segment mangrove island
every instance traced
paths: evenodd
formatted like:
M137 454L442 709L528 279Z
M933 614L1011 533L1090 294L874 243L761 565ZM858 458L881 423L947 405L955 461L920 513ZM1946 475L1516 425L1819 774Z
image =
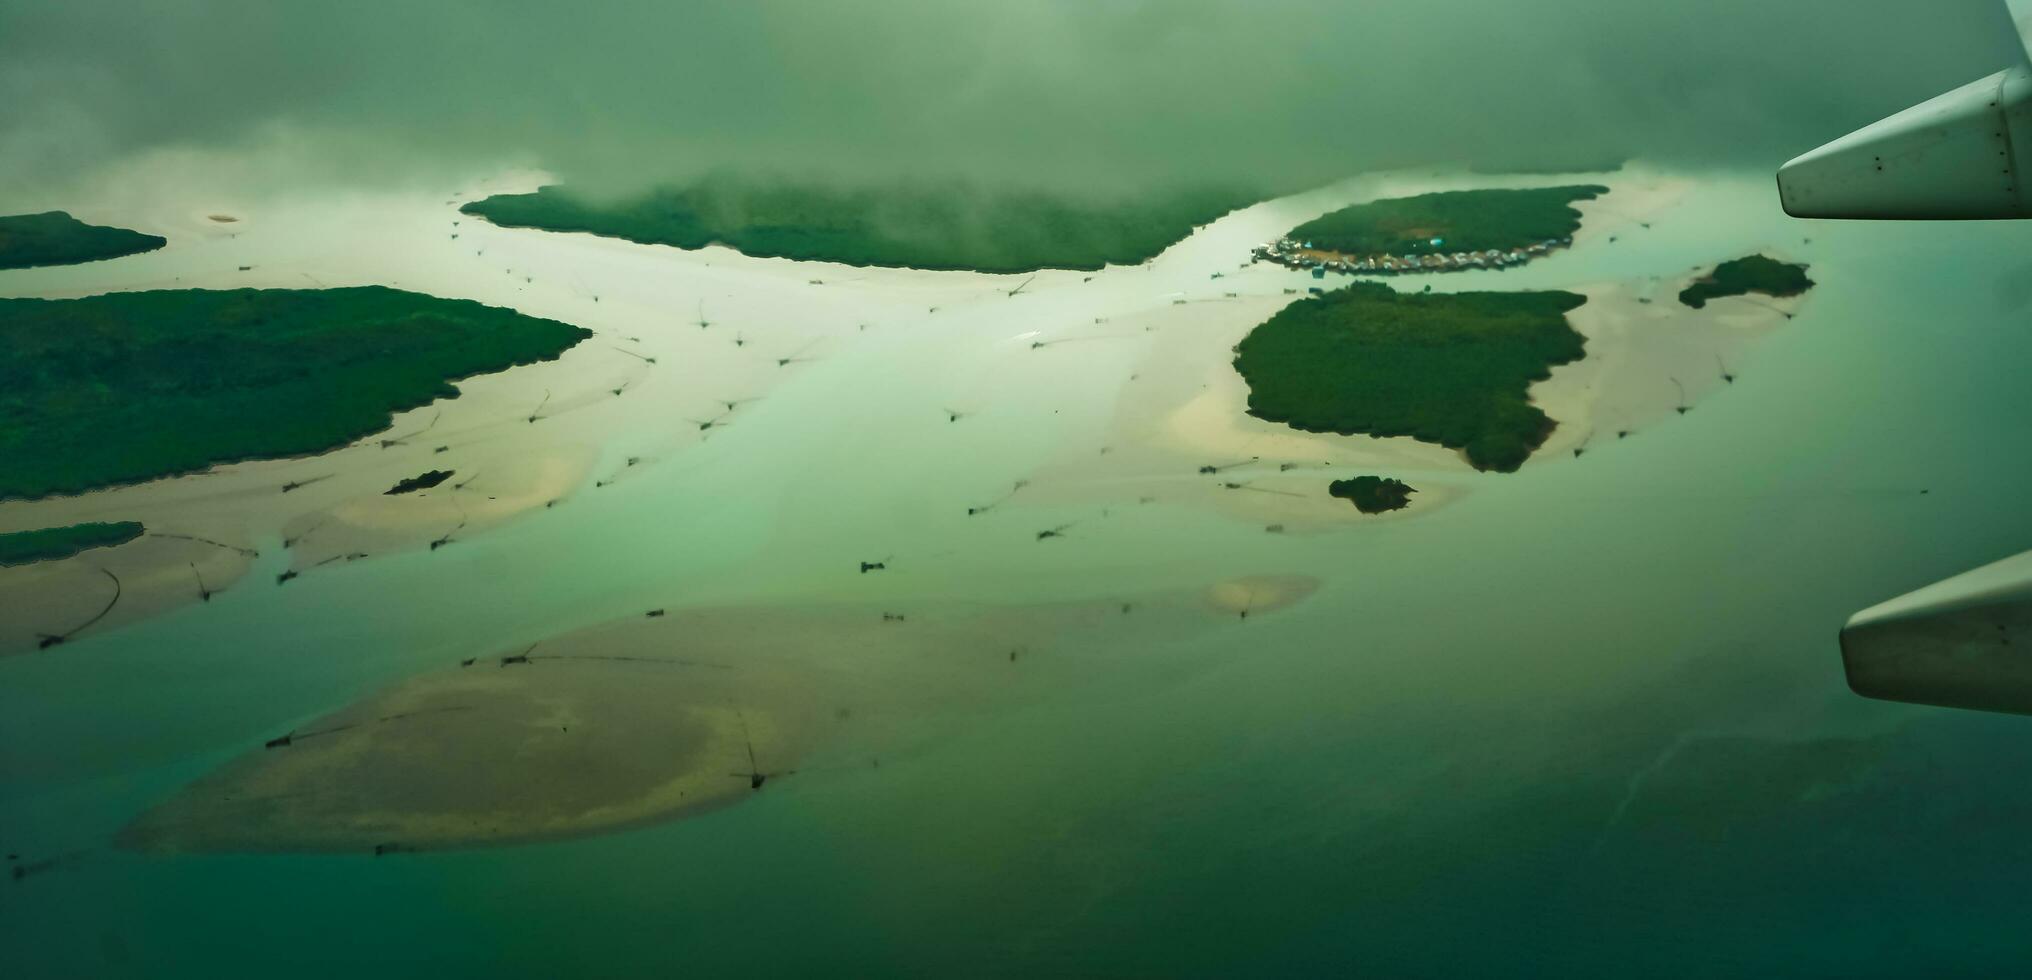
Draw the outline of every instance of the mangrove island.
M1380 283L1358 282L1347 287L1293 303L1257 327L1236 348L1235 367L1249 385L1249 414L1306 431L1383 437L1406 436L1460 450L1477 470L1515 471L1551 434L1556 424L1529 401L1529 385L1550 376L1550 368L1582 358L1585 339L1570 326L1565 315L1587 302L1584 296L1561 291L1403 295Z
M400 495L433 488L443 483L454 475L453 471L443 470L431 470L413 477L403 479L392 486L384 495Z
M83 263L147 252L164 247L168 240L162 237L120 228L87 224L62 211L48 211L43 213L0 216L0 270Z
M1133 265L1153 257L1206 223L1265 196L1236 189L1193 189L1144 194L1132 198L1079 200L1032 191L992 189L954 182L847 188L711 175L685 186L664 188L619 201L597 201L551 185L532 193L495 195L466 205L460 210L503 226L592 234L693 250L717 243L755 257L834 262L851 265L1009 273L1054 269L1097 270L1109 264Z
M146 528L138 521L96 522L0 534L0 566L11 566L68 558L88 550L124 544L141 536Z
M1373 476L1360 476L1352 479L1333 481L1328 488L1331 496L1351 501L1362 514L1379 514L1403 509L1409 505L1411 496L1416 490L1400 480Z
M76 299L0 299L0 499L71 493L204 470L214 464L311 454L339 447L388 426L396 413L459 395L451 381L556 357L592 334L583 328L464 300L444 299L376 286L315 290L175 290L116 293Z
M1279 240L1255 247L1252 257L1293 268L1376 275L1505 268L1521 265L1570 244L1583 218L1572 202L1593 199L1610 191L1600 184L1558 187L1440 192L1374 201L1338 210L1296 227Z
M1760 293L1776 298L1784 298L1803 294L1815 284L1806 275L1807 265L1782 262L1760 254L1720 263L1711 274L1696 280L1679 294L1680 302L1694 309L1703 309L1709 300Z

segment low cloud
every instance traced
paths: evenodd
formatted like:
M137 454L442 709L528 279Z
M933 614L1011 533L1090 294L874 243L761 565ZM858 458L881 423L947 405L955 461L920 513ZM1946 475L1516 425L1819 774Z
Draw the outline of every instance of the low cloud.
M292 167L315 159L304 179L383 180L531 162L591 188L628 189L721 167L856 180L925 175L1101 189L1242 178L1289 186L1379 167L1425 164L1546 165L1632 155L1673 163L1768 168L1830 137L2002 66L2015 47L1998 0L1429 0L1423 3L1201 0L861 0L758 0L742 3L319 0L0 0L0 192L69 179L144 153L236 151L290 134Z

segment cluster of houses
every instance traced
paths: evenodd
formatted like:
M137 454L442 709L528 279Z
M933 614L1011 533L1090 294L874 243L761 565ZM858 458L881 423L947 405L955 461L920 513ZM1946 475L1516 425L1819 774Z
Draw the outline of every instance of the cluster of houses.
M1498 269L1521 265L1556 249L1572 245L1570 236L1540 241L1521 248L1450 253L1436 250L1444 246L1444 239L1433 239L1430 244L1436 251L1427 254L1387 255L1356 257L1315 250L1311 242L1301 242L1286 238L1256 246L1252 251L1253 260L1273 262L1294 269L1311 269L1315 278L1323 278L1328 271L1354 275L1389 275L1481 269Z

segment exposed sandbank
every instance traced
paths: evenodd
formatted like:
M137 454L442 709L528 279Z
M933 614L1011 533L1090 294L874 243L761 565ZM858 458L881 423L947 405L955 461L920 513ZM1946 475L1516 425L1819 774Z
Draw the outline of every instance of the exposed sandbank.
M1032 697L1079 674L1107 651L1234 627L1300 602L1318 586L1311 578L1262 576L1221 583L1204 590L1133 596L1124 601L996 608L914 605L907 613L860 607L664 610L447 665L275 736L141 816L121 835L124 845L148 851L392 851L501 844L590 834L698 813L787 785L841 777L879 765L883 751L904 751L928 714L960 725L984 700Z
M1570 322L1587 340L1587 358L1554 368L1551 377L1532 386L1531 399L1560 424L1529 465L1551 465L1573 456L1573 450L1588 451L1695 409L1701 400L1724 388L1749 365L1751 344L1780 327L1805 299L1771 301L1766 305L1717 303L1704 310L1690 310L1672 299L1686 278L1606 283L1577 287L1590 301L1570 315Z

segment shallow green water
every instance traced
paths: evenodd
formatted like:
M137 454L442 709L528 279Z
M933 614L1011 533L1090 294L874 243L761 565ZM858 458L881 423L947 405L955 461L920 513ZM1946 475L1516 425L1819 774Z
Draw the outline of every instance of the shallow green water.
M1794 240L1821 285L1805 314L1756 348L1736 383L1689 413L1573 462L1458 480L1480 491L1425 517L1321 536L1279 537L1196 510L1149 507L1049 552L1020 533L1056 520L1033 510L994 537L931 513L1046 458L1083 423L1013 413L977 445L931 453L898 426L919 333L856 349L765 406L747 440L718 442L609 498L492 532L462 549L381 558L329 574L316 589L249 589L49 655L0 660L0 840L38 855L81 852L55 871L0 885L0 937L12 976L1064 975L1699 976L2010 974L2026 961L2030 737L2024 720L1863 702L1844 689L1833 634L1850 611L2032 544L2023 432L2032 392L2019 376L2032 351L2032 228L2009 225L1805 225L1783 219L1758 180L1704 190L1646 237L1532 266L1504 283L1548 286L1683 268ZM1194 584L1245 573L1309 573L1326 583L1308 602L1190 642L1117 652L1067 676L1054 694L964 715L928 713L913 748L874 771L816 770L699 819L574 842L377 860L368 856L143 858L103 847L131 814L272 732L417 669L680 596L689 603L950 597L1022 602ZM876 546L943 556L931 571L843 583L815 560ZM868 371L901 362L891 384L867 393ZM851 419L824 409L861 390Z

